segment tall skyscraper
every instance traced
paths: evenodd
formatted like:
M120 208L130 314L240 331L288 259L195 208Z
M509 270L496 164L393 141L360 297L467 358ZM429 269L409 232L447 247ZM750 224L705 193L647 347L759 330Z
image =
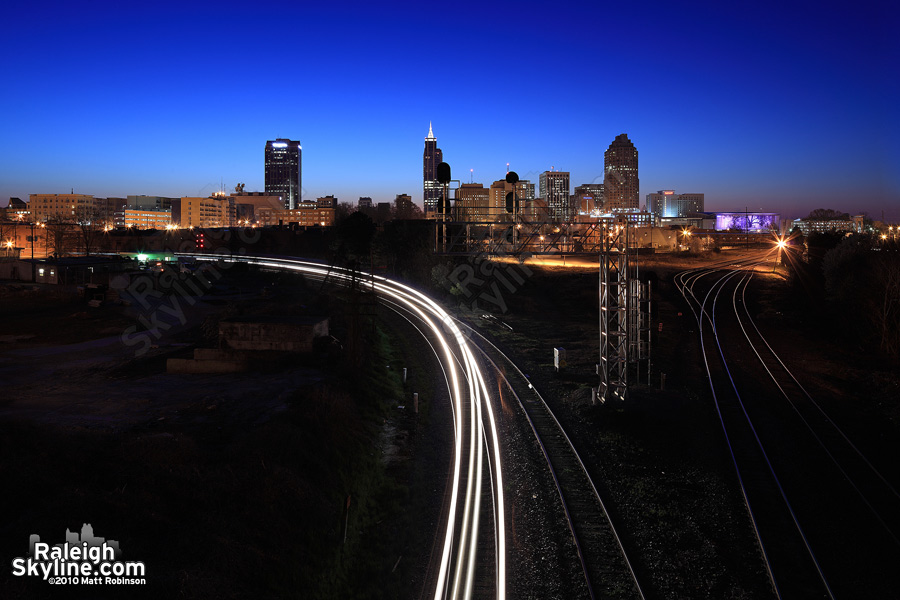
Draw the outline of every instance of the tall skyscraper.
M540 197L545 201L548 210L549 218L553 221L563 222L568 221L570 214L570 209L569 172L557 171L546 171L540 174L539 185Z
M619 210L639 209L638 151L625 133L617 136L610 145L604 156L604 194L606 202L604 208L608 212Z
M285 209L296 209L301 199L301 147L300 142L287 139L277 139L273 141L267 141L265 149L265 193L269 195L277 195L282 197Z
M442 153L441 149L437 147L437 141L433 134L432 125L430 122L428 135L425 139L425 146L423 156L423 179L424 189L423 202L425 217L428 218L434 215L443 192L442 186L437 180L437 167L442 161Z

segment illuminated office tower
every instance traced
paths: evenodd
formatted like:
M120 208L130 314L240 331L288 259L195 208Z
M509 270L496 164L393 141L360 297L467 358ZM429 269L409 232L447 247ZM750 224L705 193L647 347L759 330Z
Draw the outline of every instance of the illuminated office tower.
M546 204L550 220L557 222L565 222L569 220L570 214L570 207L569 172L551 170L540 173L539 186L540 196Z
M455 219L462 221L487 222L492 219L489 205L490 195L490 189L486 188L480 183L465 183L460 185L455 191Z
M654 214L658 218L684 218L704 211L704 193L694 193L676 194L674 190L661 190L655 193L646 195L648 211Z
M638 151L625 133L617 136L610 145L604 156L604 189L605 203L604 210L610 212L621 210L636 210L640 209L639 202Z
M265 149L265 194L270 195L281 196L285 209L290 210L296 208L301 199L301 147L300 142L287 139L277 139L273 141L267 141Z

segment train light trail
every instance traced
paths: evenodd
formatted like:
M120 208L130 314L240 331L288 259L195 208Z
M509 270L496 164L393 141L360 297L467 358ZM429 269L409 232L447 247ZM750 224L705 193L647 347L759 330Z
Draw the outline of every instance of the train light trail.
M202 260L249 263L263 267L302 273L309 276L368 287L388 302L401 306L421 321L434 335L443 353L443 366L448 378L454 418L454 456L451 498L448 507L441 557L434 593L434 600L463 598L467 600L472 597L477 564L476 559L480 536L489 535L495 543L496 599L505 600L506 588L506 547L504 494L498 430L491 397L481 368L466 337L450 314L429 297L413 288L378 275L357 272L303 260L209 254L178 254ZM492 490L494 527L488 532L480 531L482 484L487 476ZM468 465L463 464L464 441L468 441ZM464 495L462 491L464 476L466 481ZM470 422L466 428L466 413Z

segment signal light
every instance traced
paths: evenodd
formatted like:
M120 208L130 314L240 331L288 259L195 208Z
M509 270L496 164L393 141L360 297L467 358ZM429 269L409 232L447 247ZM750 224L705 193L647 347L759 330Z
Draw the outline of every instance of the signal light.
M451 170L450 165L445 162L442 162L437 165L436 171L436 175L438 182L445 184L450 183L451 179Z

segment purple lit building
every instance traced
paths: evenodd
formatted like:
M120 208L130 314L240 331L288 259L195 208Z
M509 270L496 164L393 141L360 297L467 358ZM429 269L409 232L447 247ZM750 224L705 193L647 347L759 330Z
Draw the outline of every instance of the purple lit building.
M742 232L757 233L763 233L769 231L778 231L780 222L780 215L776 213L744 212L729 212L725 213L716 213L716 231L722 231L733 230Z

